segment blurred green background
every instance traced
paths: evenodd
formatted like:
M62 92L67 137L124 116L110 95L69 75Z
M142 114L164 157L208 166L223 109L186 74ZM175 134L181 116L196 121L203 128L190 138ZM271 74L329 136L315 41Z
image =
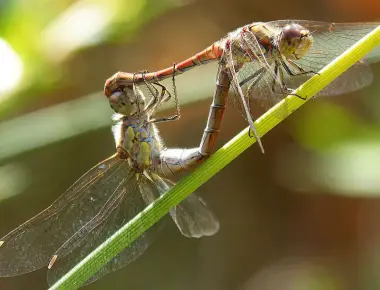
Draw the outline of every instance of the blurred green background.
M318 99L308 103L264 138L265 156L254 146L199 190L221 220L221 230L215 237L192 240L184 238L170 221L156 241L141 258L126 268L111 274L90 285L86 289L216 289L303 290L380 289L380 135L380 64L372 65L375 76L374 84L359 92L328 99ZM283 19L305 19L340 22L379 21L380 2L369 0L354 1L334 0L309 1L183 0L62 0L51 1L0 0L0 237L46 207L90 167L114 153L115 149L110 128L112 112L102 92L105 79L117 71L157 70L192 55L236 28L250 22ZM205 124L215 81L216 65L208 65L177 77L182 116L180 121L158 126L168 147L198 147ZM47 289L45 268L33 273L13 278L0 278L0 289ZM247 125L237 111L228 107L217 146L223 144Z

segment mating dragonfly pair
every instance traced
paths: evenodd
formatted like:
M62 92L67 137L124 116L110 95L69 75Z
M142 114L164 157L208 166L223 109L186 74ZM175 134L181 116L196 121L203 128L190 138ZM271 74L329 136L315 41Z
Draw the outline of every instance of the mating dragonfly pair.
M341 24L290 20L292 21L256 22L237 29L199 53L169 68L152 73L117 73L106 81L104 92L115 115L117 123L113 128L118 153L93 167L48 208L0 239L0 276L8 277L27 273L48 265L48 283L53 284L87 255L154 200L174 185L168 178L179 172L193 168L207 158L213 152L227 100L231 100L242 113L263 150L261 143L254 126L251 108L255 99L266 106L271 106L283 98L369 32L377 27L380 23L349 23ZM176 120L180 116L174 76L213 61L219 61L215 89L206 127L199 147L190 149L165 149L154 123ZM192 195L170 211L170 215L183 235L190 237L211 236L219 230L219 222L207 205L198 197ZM335 95L357 90L370 84L373 78L369 63L376 61L380 54L380 48L352 67L322 91L319 95ZM112 260L86 283L91 283L105 274L125 266L141 255L154 239L161 226L156 224ZM177 112L173 117L156 119L154 115L157 108L174 96ZM169 77L173 78L174 95L173 96L158 82ZM150 95L149 100L141 89L147 89Z

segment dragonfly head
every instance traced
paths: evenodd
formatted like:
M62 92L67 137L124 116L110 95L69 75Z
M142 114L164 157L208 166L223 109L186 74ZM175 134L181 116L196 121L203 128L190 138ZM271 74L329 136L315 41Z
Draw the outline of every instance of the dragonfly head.
M109 96L109 102L110 106L115 112L125 116L132 116L141 112L145 105L145 100L142 93L139 88L132 89L134 88L127 86L122 90L116 91Z
M313 40L310 31L298 24L289 24L282 28L278 36L277 41L278 48L280 52L285 58L294 60L301 59L309 50L312 45Z

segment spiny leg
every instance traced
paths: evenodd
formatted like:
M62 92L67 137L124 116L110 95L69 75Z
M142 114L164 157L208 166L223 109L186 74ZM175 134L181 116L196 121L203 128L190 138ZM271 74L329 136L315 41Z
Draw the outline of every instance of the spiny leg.
M249 77L238 84L241 86L244 85L247 81L247 79L251 79L255 78L253 82L249 85L247 89L247 92L249 95L251 91L258 82L262 79L266 72L266 68L264 67L263 67L259 69ZM249 127L248 136L251 138L255 137L254 133L252 132L251 127Z
M136 73L134 73L133 76L133 80L132 87L134 94L132 94L136 97L135 98L134 102L139 103L141 103L141 95L138 91L137 85L136 84L134 80L135 78ZM141 110L139 105L137 106L138 110L138 113L141 114Z
M281 61L283 66L288 74L292 76L302 75L311 73L314 74L318 74L319 76L319 73L311 70L310 71L306 71L300 66L298 64L291 60L287 60L290 65L291 65L300 71L300 73L294 73L290 68L285 62L286 61Z
M260 81L266 70L266 68L265 67L261 67L261 68L257 70L252 74L245 79L241 81L240 80L239 86L241 87L253 79L255 80L249 85L248 90L249 90Z
M272 92L275 93L276 83L277 85L277 80L279 76L279 69L278 64L279 63L275 62L274 70L275 78L272 79L272 83L271 88ZM283 79L281 79L281 86L284 87L286 86L283 83Z
M153 111L159 104L160 103L159 94L158 90L151 84L146 81L145 77L145 73L142 73L143 80L145 85L151 93L152 97L148 104L145 106L144 111L147 112L151 110Z
M251 35L249 32L245 31L242 38L240 40L240 47L249 47L246 51L252 62L255 61L259 62L262 68L261 69L266 71L270 73L274 80L277 80L277 75L271 70L271 66L268 62L265 56L265 52L263 50L261 44L257 40L256 36L250 37ZM250 113L250 108L247 103L245 99L244 95L241 89L240 82L238 82L237 76L235 71L231 70L231 74L237 91L241 99L242 104L245 111L246 117L249 124L250 129L248 133L249 137L255 137L260 148L263 154L264 153L264 149L259 136L256 131L252 117ZM232 61L232 56L230 56L230 61ZM261 72L256 72L259 74ZM250 134L253 133L253 136Z
M274 79L273 80L272 84L271 89L274 94L287 95L292 95L297 97L303 100L306 100L307 98L294 93L294 90L290 88L287 87L284 81L284 77L282 68L279 64L277 60L275 63L275 74L276 78ZM280 79L280 86L281 92L276 92L276 80ZM281 64L283 65L284 64L281 60Z
M282 66L288 74L289 75L293 77L296 76L309 74L310 73L319 75L320 74L311 70L310 71L306 71L300 66L298 64L291 60L287 60L289 64L298 69L301 72L297 73L293 72L283 59L282 61L281 59L281 64ZM293 90L287 88L283 81L282 80L283 86L288 94L291 95L297 96L299 98L306 101L307 97L303 97L299 95L293 93Z
M154 82L153 84L161 88L160 99L160 103L164 103L170 100L172 96L171 96L170 92L166 89L166 87L158 82Z
M176 107L176 115L179 120L180 117L180 110L178 97L176 85L175 79L176 65L174 62L173 66L173 70L172 83L174 95L174 100Z
M176 114L172 116L160 118L158 119L153 119L150 121L156 123L163 122L174 121L179 119L180 117L180 109L179 104L178 97L175 80L175 64L173 64L173 74L172 79L174 95L174 100L176 108ZM166 87L161 84L157 83L154 83L162 88L161 95L161 100L160 104L166 102L173 97L171 95L169 92L166 88ZM165 93L168 95L165 99L164 97Z

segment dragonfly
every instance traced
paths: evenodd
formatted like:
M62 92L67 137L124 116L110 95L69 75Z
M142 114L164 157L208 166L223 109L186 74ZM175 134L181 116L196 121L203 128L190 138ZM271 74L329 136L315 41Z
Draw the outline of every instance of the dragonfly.
M303 20L280 20L268 22L255 22L239 28L212 44L202 51L175 65L155 72L140 74L117 72L106 81L104 89L105 95L109 95L121 88L146 82L156 82L167 78L174 73L181 74L193 68L215 61L219 62L216 85L210 110L206 129L201 141L200 152L206 156L211 155L220 128L221 122L228 98L242 114L247 121L263 153L264 149L255 128L253 120L252 108L256 102L268 109L290 94L294 94L294 90L300 85L323 68L361 38L380 25L380 22L352 23L333 23ZM333 96L358 90L370 84L374 78L369 64L378 61L380 57L380 48L377 48L362 60L358 62L320 92L316 96ZM232 91L232 97L228 97L228 91ZM297 96L303 99L307 97Z
M174 184L170 179L175 173L187 170L197 165L203 157L197 148L187 149L170 149L165 147L155 124L161 122L176 120L180 115L178 101L176 114L166 118L155 118L155 112L158 107L172 98L171 94L159 83L151 84L146 83L151 95L149 99L139 86L127 87L112 94L108 98L110 106L115 112L113 129L116 145L116 154L96 165L81 177L49 207L12 231L0 240L0 276L7 277L24 274L48 265L47 281L52 285L92 251L156 199L171 188ZM187 237L197 238L214 235L219 230L219 222L213 212L200 197L193 194L170 211L170 216L182 234ZM158 222L114 258L85 283L91 283L106 274L124 267L139 257L147 249L162 227L162 222Z

